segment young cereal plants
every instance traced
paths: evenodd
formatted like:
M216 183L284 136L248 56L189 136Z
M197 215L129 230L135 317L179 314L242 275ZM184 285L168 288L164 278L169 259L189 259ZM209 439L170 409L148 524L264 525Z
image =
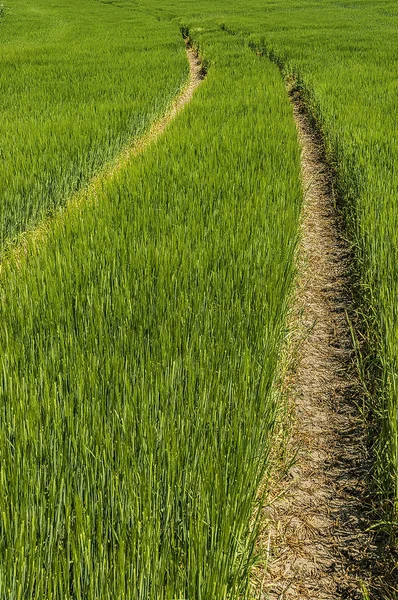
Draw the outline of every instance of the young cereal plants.
M283 82L275 65L262 63L239 39L216 31L192 32L210 71L192 101L159 141L103 187L96 206L82 206L57 221L40 251L5 265L1 281L0 329L2 401L0 411L0 597L12 600L23 597L60 599L203 600L249 598L248 577L253 560L256 525L251 519L267 461L277 410L273 389L292 275L301 194L296 133Z
M336 173L336 180L347 227L347 234L354 249L359 288L354 293L362 326L360 368L363 375L365 412L370 419L369 428L374 449L375 465L373 478L384 514L380 517L391 533L397 532L398 512L398 313L397 309L398 281L398 209L397 202L398 178L396 166L398 162L396 82L398 43L396 34L398 15L397 4L393 0L349 2L344 0L316 2L280 0L271 3L248 0L243 4L233 0L229 2L195 3L194 9L188 2L181 8L172 0L162 3L161 13L177 12L180 17L199 27L203 26L204 15L207 23L244 37L254 46L266 52L282 69L285 75L294 74L310 111L322 133L329 159Z
M13 0L0 17L0 94L1 98L0 145L0 247L21 232L34 226L44 216L62 206L75 191L86 183L93 174L134 138L141 135L155 117L165 110L188 76L185 53L178 30L167 22L160 22L149 14L128 4L118 7L93 0L74 0L56 5L49 0L37 0L27 3L22 0Z

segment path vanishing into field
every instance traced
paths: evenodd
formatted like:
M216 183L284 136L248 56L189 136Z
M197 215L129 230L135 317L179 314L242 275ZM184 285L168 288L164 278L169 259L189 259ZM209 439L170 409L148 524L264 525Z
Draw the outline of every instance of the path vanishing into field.
M372 590L370 597L377 598L383 577L383 567L380 563L380 552L371 533L366 532L369 524L366 512L369 502L366 482L371 466L365 431L356 403L360 399L361 389L355 366L355 354L347 316L352 317L350 294L350 250L342 234L344 228L335 206L331 173L326 163L321 142L313 130L308 116L294 87L290 92L302 155L302 175L304 199L301 227L301 242L298 254L298 274L291 320L292 336L290 360L293 364L286 385L295 416L292 438L292 448L297 451L296 463L273 491L274 502L264 509L263 547L269 545L268 572L259 577L256 586L262 599L300 599L326 600L367 598L363 591Z
M294 88L290 93L302 152L302 176L304 192L304 202L301 226L301 243L298 255L298 274L291 320L292 337L289 358L294 366L289 373L286 387L294 405L295 420L291 444L297 451L296 461L287 474L272 490L274 499L263 510L263 545L271 549L264 569L256 573L255 593L262 600L362 600L364 590L371 590L371 598L386 598L382 593L385 565L380 559L380 548L373 534L368 531L369 491L366 484L371 467L365 431L356 403L361 398L361 388L355 366L355 353L347 317L353 319L350 290L350 251L342 233L344 228L334 202L332 176L325 160L322 145ZM186 49L190 70L188 82L166 113L152 124L149 130L118 155L112 163L107 165L55 215L43 221L38 227L24 233L7 253L14 260L41 246L56 223L62 223L69 214L95 202L103 186L161 136L171 122L190 101L205 76L203 66L196 52L186 40Z
M188 38L185 41L187 58L189 63L189 77L187 83L179 94L175 98L170 107L165 114L153 122L149 130L119 153L112 162L104 166L97 175L92 178L88 184L76 192L68 202L55 214L42 221L34 228L22 233L5 253L3 263L9 259L18 263L21 256L27 253L28 249L32 250L39 248L55 225L62 222L69 214L97 201L98 192L106 182L112 180L129 162L133 158L141 154L162 135L170 124L191 100L196 90L205 77L206 73L203 65L195 49Z
M144 152L146 148L162 135L168 126L191 100L195 91L205 77L205 70L195 49L190 44L189 38L185 39L187 59L189 63L190 71L188 82L179 95L174 100L170 108L163 117L154 122L148 132L138 139L129 147L122 152L115 163L104 173L100 175L101 179L107 179L111 178L119 171L124 168L130 159ZM95 179L92 184L95 185L96 181Z

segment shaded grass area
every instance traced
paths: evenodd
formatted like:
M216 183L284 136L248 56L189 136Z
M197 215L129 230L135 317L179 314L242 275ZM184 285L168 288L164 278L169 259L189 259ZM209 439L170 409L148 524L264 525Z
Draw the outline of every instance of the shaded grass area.
M104 186L96 207L84 206L59 222L39 252L28 253L19 265L7 264L1 281L0 328L2 405L0 411L0 460L2 465L0 495L0 597L112 599L240 598L249 596L249 572L254 559L256 525L251 519L259 485L265 472L277 410L272 388L282 338L300 207L299 154L291 111L277 67L264 64L239 40L215 31L197 32L195 39L210 70L194 99L159 142L117 176L116 180Z
M91 0L75 0L59 5L47 0L36 0L30 3L14 0L11 4L6 2L0 29L0 92L1 110L0 133L0 246L24 230L35 225L41 218L64 204L70 195L82 186L106 161L111 160L122 147L145 130L153 119L166 108L185 81L188 74L184 50L179 33L172 25L158 20L134 6L115 7Z

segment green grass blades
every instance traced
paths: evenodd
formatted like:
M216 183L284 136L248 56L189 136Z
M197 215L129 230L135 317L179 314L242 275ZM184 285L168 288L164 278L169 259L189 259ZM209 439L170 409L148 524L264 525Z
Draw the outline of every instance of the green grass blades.
M111 160L120 149L144 131L158 114L165 110L188 76L185 54L178 29L132 6L115 6L94 0L75 0L62 4L44 0L29 2L15 0L5 3L4 14L0 21L0 93L1 109L0 134L0 250L5 242L37 223L43 216L59 207L107 161Z
M303 3L284 13L279 11L269 20L264 19L263 35L255 34L252 41L265 45L268 52L281 63L286 73L293 72L297 74L309 107L318 122L324 137L330 159L336 167L337 181L347 222L347 230L354 248L361 287L358 300L366 338L364 349L370 412L375 430L375 484L379 489L382 508L387 512L382 521L389 520L391 533L397 532L398 512L398 314L397 310L398 280L398 210L396 201L398 185L396 166L398 162L396 90L395 72L397 51L396 28L398 17L395 2L374 3L366 1L358 3L322 3L322 7ZM281 1L280 8L288 6Z
M336 170L337 180L347 222L347 233L354 248L360 283L359 310L364 326L361 334L366 340L363 348L368 401L375 455L374 481L379 491L380 505L385 511L381 521L388 522L390 531L398 532L398 313L397 308L398 284L398 220L397 195L398 186L397 93L396 77L398 49L397 35L398 17L397 3L390 0L372 1L318 0L247 0L244 4L237 2L209 1L177 3L173 0L168 0L158 9L161 14L172 14L194 27L203 27L203 21L241 36L252 46L262 51L280 66L286 75L294 73L306 99L310 111L317 121L325 141L329 157Z
M212 600L249 598L249 571L254 559L255 523L252 519L260 482L265 471L277 409L272 392L293 270L293 259L301 197L298 148L292 113L278 69L255 56L240 40L217 31L194 34L210 72L191 103L158 142L103 188L96 207L84 207L57 222L42 251L23 260L21 266L8 266L1 280L0 335L3 397L0 412L0 597L51 599Z

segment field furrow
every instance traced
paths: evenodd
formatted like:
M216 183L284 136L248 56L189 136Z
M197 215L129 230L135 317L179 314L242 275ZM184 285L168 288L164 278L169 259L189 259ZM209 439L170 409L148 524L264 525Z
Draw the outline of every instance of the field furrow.
M301 159L304 200L301 222L301 241L297 258L298 272L290 319L291 336L286 360L291 363L284 384L293 405L293 429L290 443L297 453L293 466L273 491L276 499L264 508L264 539L271 541L271 553L268 559L268 571L259 582L259 591L268 590L261 597L273 599L284 598L288 599L335 600L339 598L361 599L363 593L370 593L372 598L386 599L391 585L391 557L386 536L378 536L369 529L373 502L369 478L372 462L365 425L359 407L363 405L364 390L360 381L351 329L355 321L352 298L353 256L344 234L344 223L337 209L334 174L326 159L322 138L315 128L294 82L289 82L290 92L302 153Z

